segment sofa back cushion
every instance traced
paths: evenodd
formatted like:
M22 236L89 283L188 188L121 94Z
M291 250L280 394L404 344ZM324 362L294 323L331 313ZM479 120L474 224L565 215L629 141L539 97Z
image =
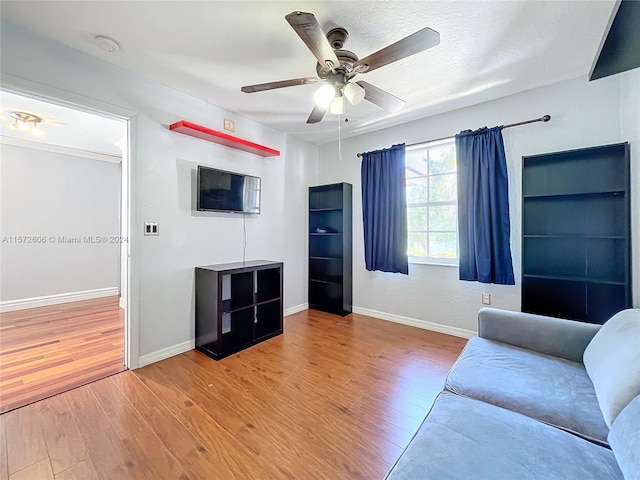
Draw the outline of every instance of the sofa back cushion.
M618 313L605 323L587 346L584 352L583 361L587 372L593 384L597 399L605 421L610 428L617 415L637 396L640 395L640 309L628 309Z
M640 396L638 396L627 405L620 413L612 425L608 438L611 447L620 468L623 473L625 480L640 480Z

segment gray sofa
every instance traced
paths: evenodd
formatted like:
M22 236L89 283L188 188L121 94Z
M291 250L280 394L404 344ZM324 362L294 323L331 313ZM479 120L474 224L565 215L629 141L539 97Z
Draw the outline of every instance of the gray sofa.
M478 337L471 338L448 375L444 390L438 397L417 433L387 476L387 480L458 479L515 479L600 480L611 479L640 480L640 309L631 309L618 313L602 326L536 315L485 308L479 312Z

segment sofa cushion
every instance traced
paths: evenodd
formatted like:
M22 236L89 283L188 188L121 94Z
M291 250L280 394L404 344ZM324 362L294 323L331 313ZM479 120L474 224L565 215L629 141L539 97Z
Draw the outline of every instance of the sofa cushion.
M625 406L634 398L640 394L640 309L628 309L618 313L605 323L587 346L584 353L583 359L586 370L593 383L598 401L607 425L611 426L616 417Z
M539 353L475 336L470 340L447 377L445 388L449 391L508 409L575 433L596 442L607 444L608 429L602 417L592 384L582 364Z
M517 413L476 400L444 392L439 395L428 415L405 451L387 476L388 480L459 479L578 480L623 479L612 452L608 449Z
M626 480L640 480L640 396L638 396L625 407L616 418L611 427L609 438L610 445L620 468L623 473Z

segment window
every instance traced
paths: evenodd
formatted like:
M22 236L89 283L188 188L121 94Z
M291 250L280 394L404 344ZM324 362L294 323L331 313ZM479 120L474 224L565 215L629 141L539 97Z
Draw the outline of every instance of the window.
M408 228L408 247L409 261L413 263L432 263L457 265L458 255L457 209L457 183L455 141L451 139L408 148L406 152L406 185Z

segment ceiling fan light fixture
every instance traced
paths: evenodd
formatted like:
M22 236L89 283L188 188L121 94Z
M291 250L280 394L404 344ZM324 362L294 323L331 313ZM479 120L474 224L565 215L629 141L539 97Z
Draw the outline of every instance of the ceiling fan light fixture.
M359 85L355 83L348 83L344 88L344 95L349 101L352 105L356 105L360 103L364 98L366 93L364 88Z
M17 130L30 133L36 135L40 135L41 131L36 127L43 122L43 118L27 112L11 111L7 114L11 122L8 125L9 129L13 130Z
M330 113L339 115L345 113L345 107L344 96L342 95L336 95L333 99L331 103L330 109Z
M325 108L329 106L335 96L336 92L335 88L331 84L325 83L315 92L314 97L315 102L318 107L323 107Z

